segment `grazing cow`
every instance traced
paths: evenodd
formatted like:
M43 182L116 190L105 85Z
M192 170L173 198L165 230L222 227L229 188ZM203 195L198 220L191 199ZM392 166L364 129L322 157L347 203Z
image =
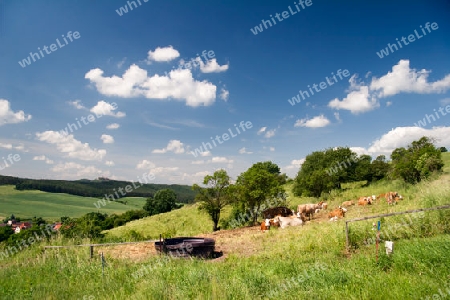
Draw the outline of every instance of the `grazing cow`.
M262 213L264 219L269 219L273 218L278 215L285 217L291 216L293 215L293 211L290 209L286 207L275 207L264 210Z
M354 205L354 201L352 200L348 201L344 201L341 205L343 207L348 207Z
M348 211L340 206L339 207L335 209L328 214L328 218L335 218L333 217L341 218L345 217L345 213Z
M295 217L284 217L278 216L274 218L274 221L279 222L281 228L283 229L289 226L296 226L303 225L304 223L301 218Z
M372 197L360 197L358 201L358 205L364 206L367 205L371 205L372 203Z
M270 230L270 225L271 227L270 220L271 219L265 219L261 224L261 231L264 232L267 230Z
M305 216L308 216L310 221L314 214L316 210L317 209L321 209L323 204L323 201L318 202L320 203L314 204L304 204L298 205L298 209L297 212Z
M398 192L390 192L386 193L386 196L385 196L388 203L388 205L395 204L396 204L396 197L399 197Z

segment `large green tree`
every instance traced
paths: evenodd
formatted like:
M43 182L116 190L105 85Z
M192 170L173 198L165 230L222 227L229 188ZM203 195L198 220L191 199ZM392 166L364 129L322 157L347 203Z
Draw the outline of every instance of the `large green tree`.
M213 231L216 231L220 229L218 226L219 221L221 212L224 207L229 204L232 198L230 189L231 185L231 179L225 170L221 169L214 172L214 174L205 176L203 182L204 187L194 184L192 188L198 192L196 199L200 204L198 209L205 211L210 216L213 223Z
M371 165L372 181L380 180L381 179L385 177L389 174L390 170L390 166L388 162L386 161L386 157L383 155L379 155L376 159L372 161Z
M358 157L358 155L347 147L340 147L336 148L330 148L323 151L316 151L306 156L305 160L296 176L293 191L296 196L307 196L320 197L323 192L328 192L333 189L340 188L340 184L343 183L363 180L371 175L366 172L363 166L370 165L370 157L363 156L361 161Z
M237 204L239 205L239 209L241 212L246 211L259 212L264 202L271 199L277 199L280 194L284 194L284 190L279 181L279 167L271 162L259 162L256 163L246 171L240 174L236 183L236 194L239 200ZM258 215L257 213L252 213L252 222L256 223Z
M154 215L156 214L168 212L177 207L176 203L177 199L177 196L175 192L169 189L162 189L155 193L154 197L149 197L146 202L143 208L150 215Z
M420 139L411 143L407 148L401 147L394 150L391 155L393 170L392 174L395 177L401 178L407 182L413 184L419 182L424 179L427 179L432 173L441 171L444 164L441 158L441 149L435 147L432 139L424 136Z

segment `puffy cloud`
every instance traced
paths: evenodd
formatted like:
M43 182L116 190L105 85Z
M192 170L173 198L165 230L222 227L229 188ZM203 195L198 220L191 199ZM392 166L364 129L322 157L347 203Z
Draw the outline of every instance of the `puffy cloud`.
M110 135L104 134L101 136L101 140L102 140L104 144L109 144L114 143L114 138Z
M205 157L213 155L212 154L208 149L207 151L201 152L200 151L200 156Z
M220 66L217 62L216 58L214 58L208 61L207 61L206 65L198 56L197 58L198 63L199 61L200 67L200 71L203 73L216 73L223 72L227 70L228 70L229 66L228 64Z
M144 159L145 160L140 161L137 165L136 168L139 169L148 169L155 168L156 166L153 162L149 161Z
M118 118L124 117L126 114L122 112L113 113L117 109L117 105L115 102L111 103L111 104L102 100L89 110L93 113L95 113L98 118L104 115L111 116Z
M320 115L310 119L301 119L297 120L294 126L295 127L303 127L316 128L325 127L330 124L330 122L324 115Z
M369 91L369 87L363 84L358 83L356 79L356 75L354 75L349 79L350 85L349 92L347 96L343 100L335 99L330 101L328 105L329 107L337 110L342 109L351 111L353 114L357 114L369 111L379 107L379 104L376 98L371 98Z
M170 140L166 148L160 149L156 149L151 152L154 153L165 153L170 151L175 153L176 154L180 154L185 152L184 145L181 141L177 140Z
M117 129L121 126L117 123L114 123L107 125L106 128L111 130L116 129Z
M229 97L229 91L223 88L222 88L219 96L222 100L227 101Z
M434 82L428 82L428 76L432 72L424 69L419 71L410 68L410 64L409 60L400 60L397 64L393 66L391 71L379 78L373 77L370 84L358 83L354 74L349 80L350 86L347 96L342 101L337 98L330 101L328 106L334 109L341 109L348 110L355 114L366 112L374 109L380 106L378 99L396 95L402 93L415 93L420 94L443 93L450 89L450 73L441 79ZM386 105L389 106L393 103L389 101Z
M7 144L0 143L0 147L3 148L8 149L12 149L13 147L13 145L9 143Z
M35 156L34 155L33 160L40 161L44 161L48 164L53 164L54 162L54 161L49 159L44 155L40 155L42 156Z
M401 93L416 93L421 94L438 93L442 93L450 89L450 74L446 76L442 79L434 82L428 82L428 76L432 72L424 69L419 71L410 68L410 64L409 60L400 60L397 65L392 67L392 71L381 77L379 79L373 78L370 86L370 90L377 91L379 97L383 97L392 96Z
M85 78L90 80L93 84L94 83L99 93L108 96L115 96L127 98L133 97L137 97L142 95L142 90L138 87L144 83L147 78L147 71L140 68L136 65L132 64L129 69L125 71L123 77L119 77L115 75L111 77L103 77L104 72L100 69L96 68L91 70L85 74Z
M147 62L150 63L151 61L162 62L167 62L172 60L180 56L180 53L170 45L171 46L165 47L158 47L153 51L148 51L148 55Z
M179 69L173 70L166 76L155 75L151 77L147 77L147 72L136 65L132 65L124 74L122 78L117 76L107 77L103 77L103 71L99 69L90 70L84 77L94 83L97 89L101 94L109 96L116 96L126 98L143 96L149 99L172 99L185 100L187 106L197 107L201 105L208 106L215 102L217 87L208 81L198 81L194 80L191 71L186 69Z
M350 147L349 149L354 152L358 154L359 155L363 155L370 154L367 149L366 149L362 147Z
M22 110L15 112L11 110L9 101L4 99L0 99L0 126L7 124L11 124L25 122L31 119L33 117L30 115L26 115Z
M55 144L58 150L63 153L67 153L68 157L80 159L81 160L90 161L94 160L101 161L106 154L106 150L102 149L91 149L88 143L82 143L74 138L73 135L67 135L54 131L47 131L40 133L36 133L38 140L51 144Z
M213 157L210 162L213 163L231 163L229 164L233 163L233 160L230 160L225 157Z
M419 139L424 136L430 137L436 139L436 144L444 146L450 146L450 127L434 127L431 129L426 129L419 127L396 127L387 133L383 135L379 140L374 141L367 151L371 154L389 154L395 149L401 147L405 147L413 141Z
M116 164L112 161L105 161L105 165L109 166L113 166Z
M286 166L285 169L299 169L302 164L304 163L305 159L305 158L297 160L292 160L290 165Z

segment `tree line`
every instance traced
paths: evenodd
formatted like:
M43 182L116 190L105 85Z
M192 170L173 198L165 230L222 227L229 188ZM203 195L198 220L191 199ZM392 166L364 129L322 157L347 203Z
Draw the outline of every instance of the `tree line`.
M324 193L328 193L334 189L340 189L342 183L365 181L369 184L382 179L401 179L410 184L414 184L428 178L435 172L440 172L444 164L441 157L441 152L445 152L446 148L437 148L431 138L423 137L417 141L414 141L404 149L404 147L396 148L390 155L391 160L389 162L384 155L380 155L374 160L368 155L358 155L347 147L330 148L323 151L316 151L306 156L305 160L297 174L293 189L294 195L299 196L304 196L321 197Z
M15 185L16 190L38 190L51 193L65 193L85 197L103 197L112 194L120 188L124 188L132 183L125 181L119 181L102 178L95 180L89 180L85 179L72 181L64 180L27 179L9 176L0 176L0 185ZM183 203L193 203L196 194L189 185L165 184L146 184L142 185L138 184L139 188L134 189L124 197L153 197L157 191L164 189L171 189L176 193L178 202ZM123 196L118 193L119 199Z

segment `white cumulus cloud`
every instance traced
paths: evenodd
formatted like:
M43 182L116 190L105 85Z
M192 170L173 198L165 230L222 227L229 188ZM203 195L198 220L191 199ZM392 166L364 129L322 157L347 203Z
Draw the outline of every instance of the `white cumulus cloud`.
M153 162L149 161L144 159L145 160L140 161L137 165L136 168L139 169L148 169L155 168L156 166Z
M95 105L95 106L90 109L91 112L96 114L99 118L100 117L104 115L111 116L118 118L124 117L126 114L122 112L120 112L114 113L114 112L117 108L117 106L115 102L111 103L106 102L102 100Z
M117 123L114 123L107 125L106 128L111 130L116 129L117 129L121 126Z
M228 70L229 66L228 64L220 66L217 62L216 58L214 58L208 61L207 61L206 65L198 56L197 58L198 63L199 61L200 67L200 71L203 73L216 73L223 72L227 70Z
M443 78L434 82L429 82L428 78L431 71L423 69L419 71L415 69L410 69L410 60L400 60L397 64L393 66L391 71L379 78L373 77L370 84L358 83L354 74L350 79L350 87L347 95L344 99L340 100L336 98L330 101L328 106L334 109L342 109L351 111L354 114L364 113L380 107L379 99L396 95L402 93L430 94L433 93L444 93L450 89L450 73ZM385 105L390 106L393 101L388 101Z
M114 139L111 135L103 134L102 133L101 140L102 140L104 144L109 144L114 143Z
M53 160L49 159L44 155L40 155L42 156L35 156L34 155L33 160L40 161L44 161L48 164L53 164L54 162Z
M316 128L325 127L330 124L330 122L324 115L320 115L310 119L301 119L297 120L294 126L295 127L301 127Z
M207 106L215 102L217 86L205 80L199 81L194 79L190 70L184 69L179 69L173 70L166 76L155 75L151 77L147 77L147 71L140 68L136 65L132 65L124 74L123 77L114 76L110 77L104 77L102 69L94 69L85 74L85 78L90 80L96 87L99 93L108 96L116 96L125 98L138 97L145 97L149 99L156 99L167 100L172 99L181 100L185 100L187 106L197 107L202 105Z
M178 51L172 47L174 46L170 46L166 47L157 47L153 52L152 50L148 51L148 64L152 61L161 62L167 62L179 57L180 55L179 51Z
M38 140L41 141L56 145L58 151L68 155L68 157L80 159L81 160L90 161L94 160L101 161L106 154L106 150L100 148L99 150L90 148L89 143L83 143L75 139L73 135L65 135L61 133L54 131L46 131L41 133L36 133Z
M181 141L177 140L170 140L166 148L160 149L156 149L151 152L154 153L161 153L172 152L176 154L180 154L185 152L184 145Z
M11 124L24 122L28 121L33 117L30 115L26 115L22 110L15 112L11 110L9 101L5 99L0 99L0 126L7 124Z

